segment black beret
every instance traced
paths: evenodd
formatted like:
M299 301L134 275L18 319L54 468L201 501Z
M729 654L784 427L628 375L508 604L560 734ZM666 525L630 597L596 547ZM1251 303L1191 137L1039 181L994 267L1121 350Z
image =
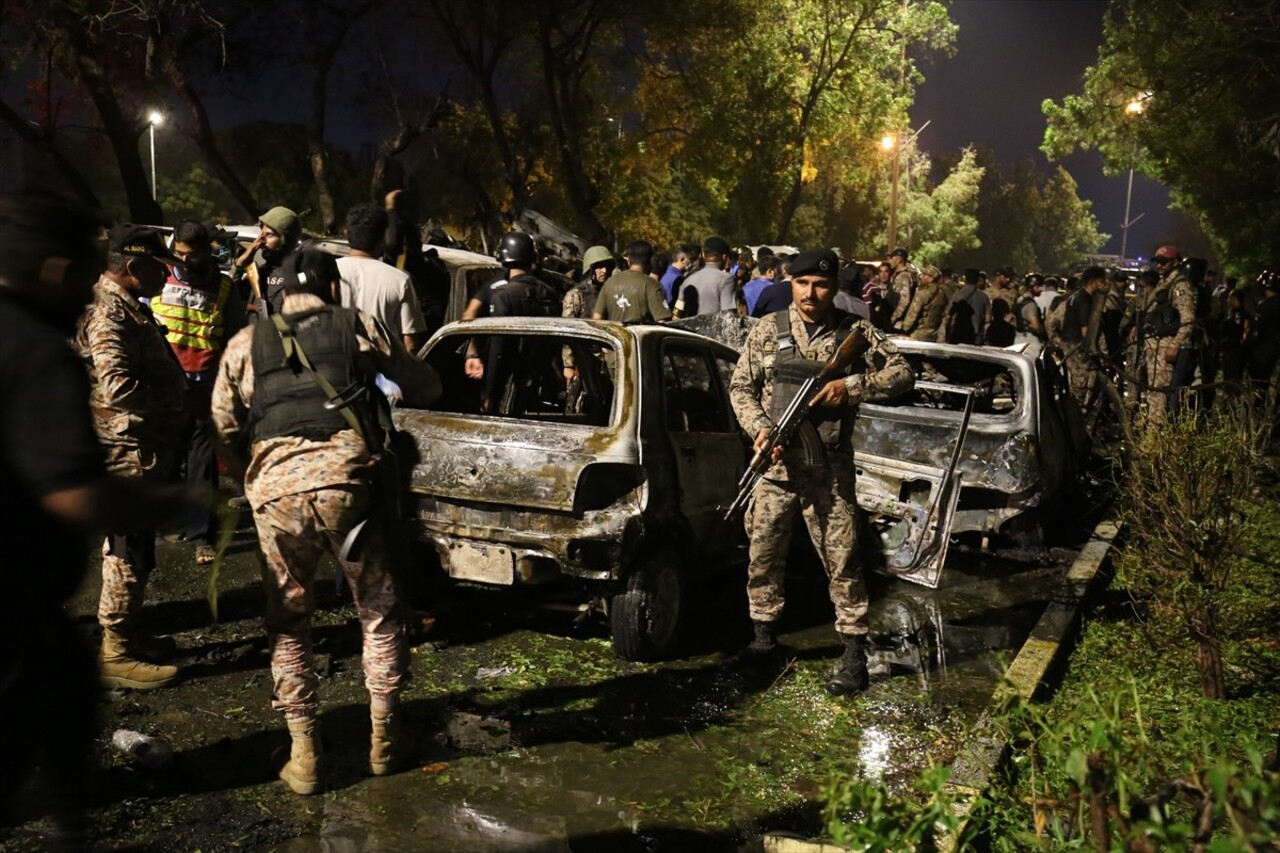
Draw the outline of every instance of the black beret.
M793 278L808 275L816 275L835 278L839 270L839 263L835 252L829 249L812 249L800 253L793 258L790 271Z

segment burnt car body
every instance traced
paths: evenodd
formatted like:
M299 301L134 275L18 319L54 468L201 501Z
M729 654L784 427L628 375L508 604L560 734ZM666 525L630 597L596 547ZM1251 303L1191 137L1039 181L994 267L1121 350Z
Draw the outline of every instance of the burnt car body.
M929 586L938 585L950 536L961 533L998 534L1017 545L1040 544L1046 514L1068 496L1076 476L1076 461L1085 450L1079 412L1054 361L1035 347L1024 351L898 339L894 342L911 363L918 380L913 391L886 404L862 404L855 428L855 458L858 468L858 502L880 534L888 573Z
M741 562L746 551L741 522L725 522L722 509L732 498L746 459L746 444L729 407L727 387L738 353L710 338L663 326L629 326L567 318L487 318L445 326L426 345L422 355L441 375L445 393L433 411L401 410L395 415L398 428L412 438L419 457L410 470L411 525L419 541L432 544L444 569L454 580L506 587L569 576L587 585L591 598L605 602L615 647L623 658L644 659L668 656L676 650L689 572ZM469 339L482 353L502 345L507 365L489 411L482 411L481 383L464 377L463 362ZM568 390L562 373L566 355L576 362L580 379Z

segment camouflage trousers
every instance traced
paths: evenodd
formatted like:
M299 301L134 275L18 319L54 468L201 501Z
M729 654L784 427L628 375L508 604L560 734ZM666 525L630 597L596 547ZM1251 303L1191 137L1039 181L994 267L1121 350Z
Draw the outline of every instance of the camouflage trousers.
M1084 407L1094 383L1094 369L1085 350L1081 346L1066 358L1069 391L1079 406Z
M108 534L103 544L103 557L101 566L102 582L98 613L99 622L102 627L126 636L134 632L134 623L142 606L147 582L155 566L155 530ZM134 450L119 454L132 462L113 469L126 476L137 476L157 482L166 480L172 467L173 457L171 452L156 452L144 453ZM147 459L152 464L146 465L135 460Z
M372 495L366 485L327 488L278 498L256 508L255 519L263 561L262 572L266 603L266 627L270 644L273 681L273 707L294 718L314 717L319 704L317 678L312 664L310 624L314 606L313 592L318 561L325 550L337 559L346 535L368 515ZM408 681L408 657L398 595L390 571L381 525L374 519L369 522L359 562L341 562L353 595L362 628L362 663L366 688L372 697L391 697Z
M828 591L836 612L836 630L843 635L866 634L868 629L863 619L868 609L868 597L861 567L856 561L856 504L854 470L850 460L829 467L812 469L793 475L789 481L760 481L745 515L746 530L750 540L747 589L750 616L753 621L771 622L780 618L785 602L784 576L795 516L798 511L803 518L811 539L829 578Z
M1147 338L1143 343L1143 356L1145 367L1146 384L1150 387L1144 392L1143 403L1142 424L1152 426L1163 422L1169 409L1169 392L1164 389L1171 385L1175 365L1165 361L1165 352L1172 342L1172 338Z

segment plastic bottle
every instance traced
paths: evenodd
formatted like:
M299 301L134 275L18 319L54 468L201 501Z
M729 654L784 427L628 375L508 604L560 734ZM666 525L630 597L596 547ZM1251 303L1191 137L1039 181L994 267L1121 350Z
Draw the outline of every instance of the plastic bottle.
M112 737L112 743L115 748L128 755L135 761L151 769L161 769L169 764L173 757L172 749L164 740L127 729L120 729L115 731Z

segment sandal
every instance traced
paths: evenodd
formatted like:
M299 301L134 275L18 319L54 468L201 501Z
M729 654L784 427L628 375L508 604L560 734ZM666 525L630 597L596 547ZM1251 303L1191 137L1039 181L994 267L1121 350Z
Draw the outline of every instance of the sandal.
M196 548L195 553L195 563L198 565L205 565L212 564L216 558L216 549L208 545L201 545Z

